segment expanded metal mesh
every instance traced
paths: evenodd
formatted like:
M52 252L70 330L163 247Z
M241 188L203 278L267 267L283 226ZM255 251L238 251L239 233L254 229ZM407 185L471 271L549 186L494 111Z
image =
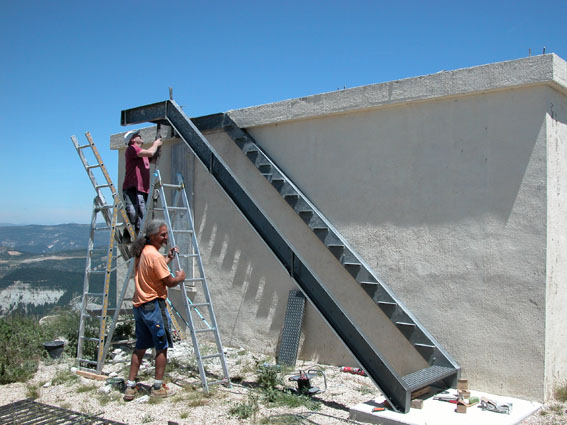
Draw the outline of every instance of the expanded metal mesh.
M106 424L127 425L122 423L108 420L102 418L73 411L36 402L31 399L26 399L3 406L0 406L0 425L6 424L15 425L15 424L22 425L43 424L41 425L56 424L61 425L70 424L99 425Z

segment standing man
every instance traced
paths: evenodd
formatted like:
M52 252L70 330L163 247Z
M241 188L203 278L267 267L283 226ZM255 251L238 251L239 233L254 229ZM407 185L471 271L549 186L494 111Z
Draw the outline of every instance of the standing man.
M158 250L168 243L168 230L166 224L161 221L155 220L147 225L146 235L137 239L133 245L133 253L135 257L135 293L133 298L136 339L136 345L132 356L127 385L124 396L125 402L134 399L138 392L135 380L144 355L147 349L153 347L155 352L155 380L150 394L155 397L164 397L168 395L166 388L162 386L167 360L167 348L172 345L170 330L170 318L165 303L168 287L173 287L185 280L185 271L179 270L173 277L168 267L178 249L172 246L165 258Z
M124 137L127 148L125 154L125 176L122 188L125 202L125 206L130 222L135 228L136 234L139 232L143 218L149 190L149 185L150 177L149 173L150 167L150 158L154 157L158 149L162 144L161 138L157 138L153 143L151 147L147 149L142 149L143 140L140 134L139 130L131 130L126 133Z

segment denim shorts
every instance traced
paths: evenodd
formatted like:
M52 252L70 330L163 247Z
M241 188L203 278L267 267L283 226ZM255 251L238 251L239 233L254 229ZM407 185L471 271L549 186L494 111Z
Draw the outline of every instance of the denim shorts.
M171 319L166 308L165 313L168 323L166 329L163 319L162 312L157 299L133 308L136 326L135 328L136 338L136 349L145 349L153 347L157 350L163 350L169 347L168 340L168 331L171 327Z

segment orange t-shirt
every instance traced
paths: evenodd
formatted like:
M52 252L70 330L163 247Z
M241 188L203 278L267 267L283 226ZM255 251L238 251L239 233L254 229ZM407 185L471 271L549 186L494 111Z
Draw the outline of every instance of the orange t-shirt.
M140 305L158 298L167 299L167 287L162 283L162 279L171 274L164 257L153 245L145 245L138 261L137 268L134 279L135 281L135 291L133 299L133 303L135 307L139 307Z

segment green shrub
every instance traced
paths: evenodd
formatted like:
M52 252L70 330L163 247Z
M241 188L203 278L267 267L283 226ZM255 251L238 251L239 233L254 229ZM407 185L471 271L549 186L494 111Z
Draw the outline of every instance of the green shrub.
M256 414L259 410L258 398L250 393L247 401L239 403L234 406L229 410L229 414L240 419L247 419L252 416L255 423L255 418Z
M556 389L554 395L557 401L563 402L567 402L567 384L564 385L557 388Z
M43 343L48 338L43 328L38 326L38 322L34 318L15 315L0 319L0 357L0 384L4 384L16 382L24 382L30 379L34 375L37 370L39 361L44 355Z
M52 385L71 385L79 381L79 377L75 374L68 370L59 370L53 378L51 382Z
M0 384L27 381L36 373L39 361L47 355L42 343L63 337L67 342L64 353L72 357L76 357L79 325L79 312L60 308L52 312L52 316L40 327L37 317L14 314L4 318L0 318L0 372ZM89 337L98 336L98 322L94 319L88 319L85 326L85 336ZM84 345L83 354L84 358L95 358L98 344L88 341Z
M258 366L258 375L256 381L261 388L265 389L274 388L279 385L283 385L283 379L282 372L281 368L277 365L272 365L265 363Z

